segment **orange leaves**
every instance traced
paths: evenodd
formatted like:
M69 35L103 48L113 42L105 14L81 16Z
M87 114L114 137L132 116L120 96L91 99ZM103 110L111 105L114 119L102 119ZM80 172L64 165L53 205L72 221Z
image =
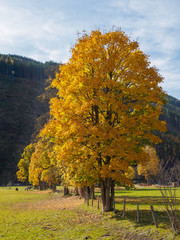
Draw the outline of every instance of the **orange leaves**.
M130 184L127 174L132 175L130 168L133 162L142 162L145 155L141 147L148 143L153 142L158 143L160 140L151 132L155 130L165 130L164 123L159 120L159 116L161 113L161 106L163 103L163 91L157 84L163 81L156 69L151 67L147 55L140 50L137 42L130 41L128 37L121 31L117 30L112 32L102 33L99 31L92 31L89 35L85 34L80 37L72 51L72 55L68 63L62 66L53 81L52 86L58 89L57 98L51 99L50 106L51 119L41 132L41 136L47 136L53 139L53 148L58 165L62 168L65 176L75 182L82 183L91 184L99 179L107 177Z

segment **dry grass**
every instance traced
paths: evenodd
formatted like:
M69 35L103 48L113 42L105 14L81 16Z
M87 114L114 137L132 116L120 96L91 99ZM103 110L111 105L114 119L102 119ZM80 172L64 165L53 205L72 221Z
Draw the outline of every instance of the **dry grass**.
M83 202L84 201L75 196L69 197L58 196L48 199L42 200L30 202L18 203L13 206L14 209L33 210L71 210L75 209L80 206Z

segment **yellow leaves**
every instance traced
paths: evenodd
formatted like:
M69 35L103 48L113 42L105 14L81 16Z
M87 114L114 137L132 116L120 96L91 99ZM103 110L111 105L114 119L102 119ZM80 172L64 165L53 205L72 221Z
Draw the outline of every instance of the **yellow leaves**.
M54 160L61 169L64 176L72 182L91 184L99 178L111 178L131 185L130 177L132 180L133 172L131 168L132 162L142 162L146 154L140 148L145 142L159 142L159 138L151 132L155 130L164 130L164 123L159 120L159 116L161 113L161 106L163 103L162 91L158 84L163 81L156 69L151 67L147 56L138 47L138 43L131 41L122 31L118 30L105 33L98 31L92 31L89 35L85 34L80 37L72 51L72 55L67 64L61 66L60 70L52 82L52 86L58 89L57 97L50 100L50 110L51 118L39 135L44 139L51 139L53 147L46 148L43 143L38 145L33 158L37 161L34 168L41 169L41 167L51 165L51 156L54 155ZM36 173L43 173L41 170ZM49 154L52 150L53 154Z
M153 148L149 146L145 146L143 150L147 154L146 159L138 164L138 174L141 175L145 176L145 177L147 180L150 175L156 175L158 173L159 169L159 159L156 153L156 150Z
M39 185L39 181L45 181L51 185L53 184L57 184L59 181L60 169L56 165L57 163L54 157L53 141L49 139L43 138L41 136L35 146L35 150L31 157L31 159L29 167L29 181L34 185Z
M133 180L135 177L135 171L133 167L129 166L128 165L128 170L125 174L125 175L128 179Z
M17 177L18 180L22 182L25 182L27 180L28 176L27 172L22 168L20 168L20 170L16 173Z
M29 166L32 154L34 151L34 146L33 144L29 144L29 146L28 144L24 150L23 154L20 156L22 157L19 162L18 165L19 171L16 173L17 175L18 180L23 182L27 180L28 179L29 171L28 173L29 167Z

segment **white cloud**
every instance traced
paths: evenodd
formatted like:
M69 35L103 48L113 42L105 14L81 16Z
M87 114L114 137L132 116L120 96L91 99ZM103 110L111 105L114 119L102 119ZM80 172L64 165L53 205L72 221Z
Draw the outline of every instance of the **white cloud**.
M67 59L68 51L66 54L65 52L68 43L70 49L71 40L67 41L69 40L73 32L70 23L68 26L66 22L62 22L65 20L65 16L62 12L47 8L43 10L34 8L28 10L27 7L13 5L9 8L8 1L0 8L0 27L1 35L0 42L1 52L8 53L13 53L11 52L5 52L7 44L12 52L12 47L16 48L17 53L22 51L20 50L27 48L26 51L30 55L27 55L31 57L33 56L38 57L37 60L50 60L54 56L56 60L61 61ZM66 43L62 42L66 40ZM58 53L62 53L58 56ZM29 48L30 46L31 50Z
M114 19L115 24L121 24L122 29L126 32L131 34L133 39L138 39L140 44L140 48L146 53L150 55L150 59L153 65L157 66L160 72L160 74L164 76L164 80L163 87L168 91L172 93L174 90L174 96L180 99L180 83L179 85L180 77L179 59L180 45L180 17L179 13L180 5L180 0L158 0L154 1L150 0L130 0L126 1L114 0L109 2L109 6L115 9L121 13L120 17Z

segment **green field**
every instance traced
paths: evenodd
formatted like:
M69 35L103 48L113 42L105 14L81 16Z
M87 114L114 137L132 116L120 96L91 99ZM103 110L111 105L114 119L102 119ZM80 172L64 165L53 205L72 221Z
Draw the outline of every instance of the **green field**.
M66 240L73 239L121 239L127 240L132 239L140 240L157 239L176 240L180 239L180 235L175 235L171 230L169 220L165 211L161 195L158 189L154 188L129 190L120 189L116 189L115 197L116 205L116 212L102 213L100 203L100 210L97 209L97 200L94 200L92 208L90 200L89 206L77 197L72 196L64 197L60 194L55 194L50 191L43 191L33 190L25 191L23 187L18 187L20 191L15 191L15 187L8 188L6 187L0 187L0 239L9 240L13 239L22 240L43 240L50 239L57 240L62 239ZM157 228L154 226L150 209L150 205L154 206L155 211L158 221L159 227ZM126 196L126 212L125 221L122 217L122 213L124 196ZM139 203L140 213L140 224L136 223L137 213L137 203ZM178 215L180 211L180 189L177 190L178 200ZM99 189L96 189L96 195L99 195Z

